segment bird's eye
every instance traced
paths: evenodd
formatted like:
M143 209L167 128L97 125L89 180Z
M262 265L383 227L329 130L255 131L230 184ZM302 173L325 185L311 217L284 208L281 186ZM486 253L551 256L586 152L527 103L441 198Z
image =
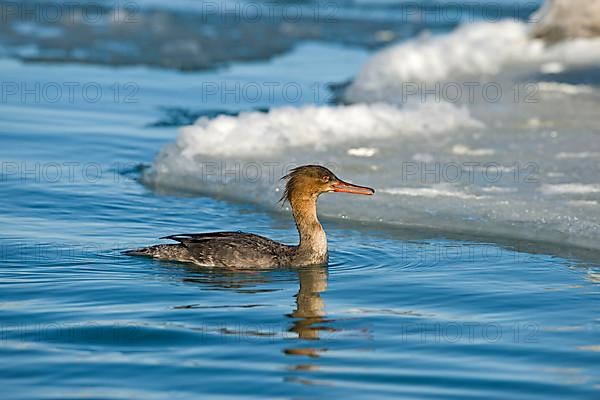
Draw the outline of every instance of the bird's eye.
M322 178L323 182L329 182L330 178L329 176L323 176Z

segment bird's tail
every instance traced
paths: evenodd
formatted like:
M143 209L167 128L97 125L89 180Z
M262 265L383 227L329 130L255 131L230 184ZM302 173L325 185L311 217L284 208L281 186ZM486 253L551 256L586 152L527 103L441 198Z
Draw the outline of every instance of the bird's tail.
M132 256L141 256L150 257L158 259L180 261L192 261L189 252L186 247L181 244L161 244L147 247L129 250L122 252L123 255Z
M156 252L156 250L152 248L157 246L151 246L153 247L148 247L129 250L123 251L122 253L123 255L132 256L153 256Z

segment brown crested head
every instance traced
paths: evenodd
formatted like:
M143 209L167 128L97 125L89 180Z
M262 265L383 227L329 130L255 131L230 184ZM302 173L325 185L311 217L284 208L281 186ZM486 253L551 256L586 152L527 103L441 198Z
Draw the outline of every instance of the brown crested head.
M343 181L327 168L317 165L304 165L293 169L285 176L281 179L287 180L286 186L283 194L281 198L281 202L287 201L291 203L293 198L312 198L316 199L321 193L330 192L342 192L367 195L374 195L374 190L370 188L351 184Z

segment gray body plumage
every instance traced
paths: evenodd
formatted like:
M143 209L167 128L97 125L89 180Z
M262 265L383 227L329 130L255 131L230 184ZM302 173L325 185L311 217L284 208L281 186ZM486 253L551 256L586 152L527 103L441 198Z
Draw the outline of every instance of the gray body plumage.
M171 235L161 239L177 240L178 244L170 244L158 245L130 251L124 254L132 255L148 256L159 259L193 263L204 266L239 268L264 268L289 266L293 264L295 246L288 246L258 235L239 232L216 232L212 233Z

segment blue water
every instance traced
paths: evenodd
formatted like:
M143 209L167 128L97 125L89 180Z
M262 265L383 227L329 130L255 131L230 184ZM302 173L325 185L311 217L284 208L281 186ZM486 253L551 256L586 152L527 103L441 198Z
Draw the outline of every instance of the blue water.
M184 90L208 79L202 75L147 69L22 63L1 60L4 82L95 82L103 88L103 96L96 104L77 97L72 103L65 96L57 102L16 97L0 105L0 157L2 161L0 231L0 386L6 399L144 398L155 399L244 397L251 398L496 398L501 399L598 398L600 387L600 271L599 253L492 237L460 237L454 234L330 219L323 220L330 244L330 264L326 267L250 272L223 271L120 255L123 249L154 243L163 235L194 231L245 230L293 244L298 239L289 214L258 205L148 188L139 182L141 168L150 163L159 149L176 138L176 127L153 127L163 116L162 107L191 106L195 92ZM353 56L326 70L314 66L324 48L307 46L302 50L313 57L291 63L239 64L231 70L209 72L211 78L256 81L276 73L279 80L298 79L298 70L306 73L302 88L318 79L328 83L335 74L342 81L365 57L364 51L349 50ZM133 79L139 89L131 103L116 101L109 87L117 81L120 87ZM221 107L233 111L258 106L234 101ZM194 110L213 110L217 104L194 104ZM347 201L342 196L327 201Z

